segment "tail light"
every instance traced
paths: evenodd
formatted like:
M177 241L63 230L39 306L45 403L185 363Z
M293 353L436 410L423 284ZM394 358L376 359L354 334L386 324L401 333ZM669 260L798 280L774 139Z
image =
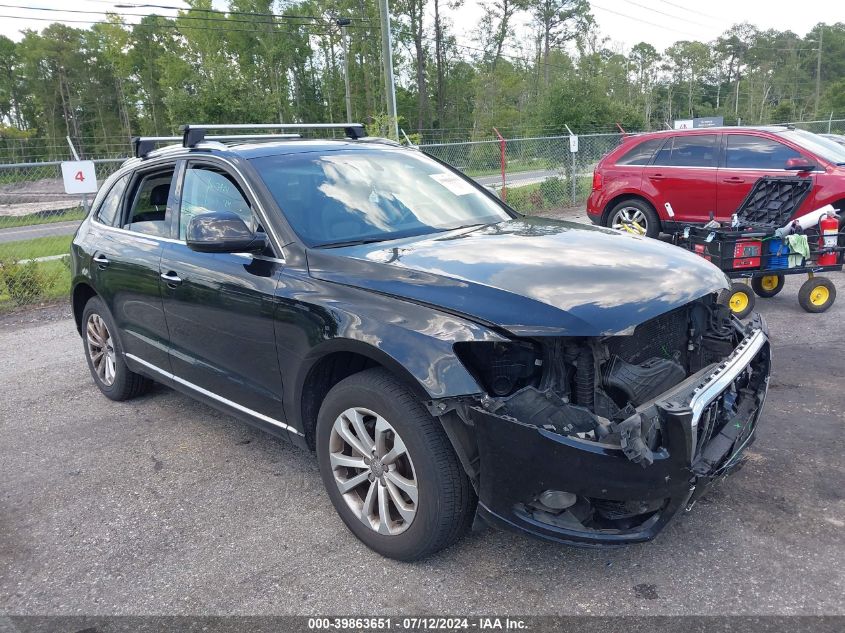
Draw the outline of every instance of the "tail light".
M603 185L603 177L601 173L596 169L593 174L592 187L593 190L596 191L601 189Z

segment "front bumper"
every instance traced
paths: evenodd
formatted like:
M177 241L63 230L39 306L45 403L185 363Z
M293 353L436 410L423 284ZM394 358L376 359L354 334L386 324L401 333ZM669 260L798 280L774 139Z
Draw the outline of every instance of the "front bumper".
M689 507L709 484L739 468L745 448L752 443L768 387L770 368L770 349L764 323L759 320L746 327L744 338L726 361L697 373L655 400L638 407L636 416L659 419L662 441L646 466L631 461L621 446L580 439L507 418L477 407L471 409L480 459L479 515L490 524L581 547L616 545L651 540L681 508ZM600 520L583 523L565 511L557 515L537 509L536 500L546 490L576 494L581 514L590 513Z

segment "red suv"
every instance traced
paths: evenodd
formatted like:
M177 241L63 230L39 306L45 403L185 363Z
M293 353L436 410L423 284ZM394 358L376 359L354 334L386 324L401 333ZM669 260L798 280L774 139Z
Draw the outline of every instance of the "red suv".
M684 224L706 223L712 211L718 221L727 221L740 204L756 180L763 176L796 174L813 180L813 189L795 216L799 216L828 203L845 210L845 148L829 139L802 130L774 126L754 128L733 127L662 131L629 137L599 162L594 172L592 190L587 203L587 212L593 223L620 228L626 224L654 238L660 231L669 232ZM665 206L671 202L673 218Z

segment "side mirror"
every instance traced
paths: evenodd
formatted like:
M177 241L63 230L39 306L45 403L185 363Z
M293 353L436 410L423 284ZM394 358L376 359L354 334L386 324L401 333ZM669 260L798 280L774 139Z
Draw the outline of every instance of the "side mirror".
M252 232L238 215L227 211L202 214L192 218L188 225L186 233L186 243L190 249L198 252L215 253L254 253L263 251L267 245L266 235Z
M817 166L806 159L802 157L794 157L787 160L785 167L786 170L801 172L807 172L815 170Z

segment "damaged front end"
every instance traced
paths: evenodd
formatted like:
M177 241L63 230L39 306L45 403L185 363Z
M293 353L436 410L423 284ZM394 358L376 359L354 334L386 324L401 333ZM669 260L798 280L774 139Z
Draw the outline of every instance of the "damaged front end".
M745 326L709 295L643 323L627 336L528 339L501 343L458 343L455 351L487 392L477 398L433 403L479 492L479 513L489 521L551 539L579 545L618 544L648 540L681 508L691 505L705 485L739 466L744 448L751 443L767 390L770 368L770 350L765 326L760 316Z

